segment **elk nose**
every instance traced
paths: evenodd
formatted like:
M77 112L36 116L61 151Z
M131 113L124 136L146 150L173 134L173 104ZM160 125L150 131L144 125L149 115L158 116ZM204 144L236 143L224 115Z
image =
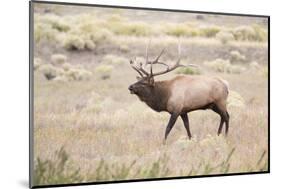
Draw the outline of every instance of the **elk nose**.
M133 88L134 87L130 86L127 88L131 91Z

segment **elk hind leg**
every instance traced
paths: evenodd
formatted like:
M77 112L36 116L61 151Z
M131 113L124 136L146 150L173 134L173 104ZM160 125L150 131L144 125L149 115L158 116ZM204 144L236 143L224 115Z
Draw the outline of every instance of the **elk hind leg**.
M214 104L211 109L215 112L219 114L221 119L220 122L217 134L220 135L222 131L223 125L225 122L226 124L226 130L228 130L229 122L228 123L229 117L229 116L226 110L224 109L226 109L225 106L223 106L219 104Z
M228 111L226 111L225 115L226 113L226 118L225 122L226 122L225 134L227 137L229 126L229 121L230 117Z
M187 132L187 134L190 140L192 136L190 130L189 125L189 121L187 113L183 114L181 116L182 119Z

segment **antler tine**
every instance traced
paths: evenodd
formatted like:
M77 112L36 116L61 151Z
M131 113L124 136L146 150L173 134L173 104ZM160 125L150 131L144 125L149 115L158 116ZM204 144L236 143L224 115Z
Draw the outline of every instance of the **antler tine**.
M143 68L142 63L140 63L139 70L144 74L147 76L149 76L149 73Z
M153 71L152 70L153 64L158 64L156 63L166 65L167 67L169 66L164 63L159 63L158 61L162 54L164 53L165 49L164 47L156 59L152 62L150 62L151 66L150 64L150 75L153 76Z
M130 62L131 67L139 73L141 77L144 77L143 73L144 74L147 76L148 74L144 69L143 71L142 67L138 68L134 65L132 59Z
M153 62L154 63L158 63L159 58L161 57L165 50L165 49L164 47L158 56Z
M158 61L157 63L149 62L147 63L150 64L158 64L163 65L168 67L169 66L165 63L161 62Z
M145 77L143 75L136 67L132 66L132 68L138 72L141 77Z
M167 65L167 69L163 71L156 73L155 73L151 76L163 75L161 74L167 73L179 67L185 67L185 66L180 64L181 58L181 47L179 42L178 47L178 59L175 64L171 67L170 68L167 64L163 63L166 65ZM158 63L160 62L156 62L154 63ZM162 55L160 54L161 55L157 57L159 57Z
M148 62L148 51L151 41L150 39L146 47L146 63L145 63L147 66Z

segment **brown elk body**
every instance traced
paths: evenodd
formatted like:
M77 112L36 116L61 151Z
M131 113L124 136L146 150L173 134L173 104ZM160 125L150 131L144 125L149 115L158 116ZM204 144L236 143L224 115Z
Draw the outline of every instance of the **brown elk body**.
M154 76L164 74L184 65L179 65L180 57L176 64L171 68L167 65L158 61L163 51L152 63L147 60L146 64L151 64L150 74L144 70L142 66L140 67L132 66L141 76L138 81L130 86L129 87L130 92L137 95L141 101L145 102L149 107L158 112L164 111L169 112L171 116L166 128L164 140L166 140L179 115L182 119L187 132L188 137L191 138L191 133L189 127L188 113L192 111L210 109L219 114L221 118L218 131L218 135L221 133L224 122L225 124L225 133L228 134L229 122L229 115L226 106L226 102L228 95L228 86L227 82L217 77L199 76L178 76L170 80L154 82ZM162 64L167 66L167 70L157 73L152 73L152 64ZM133 64L132 60L130 64Z

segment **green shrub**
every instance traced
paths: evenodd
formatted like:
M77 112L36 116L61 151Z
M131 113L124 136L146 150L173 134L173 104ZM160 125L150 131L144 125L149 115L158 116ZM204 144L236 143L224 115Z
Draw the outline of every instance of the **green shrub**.
M92 50L94 50L96 48L96 44L92 41L94 40L86 39L85 40L85 49Z
M113 66L109 65L101 65L95 68L95 72L97 72L100 76L101 78L105 80L105 79L109 79L111 75L112 69L113 71Z
M61 17L54 14L49 14L41 15L35 14L35 22L37 22L44 23L49 25L54 29L55 29L61 32L66 32L70 30L70 25Z
M218 59L211 61L204 62L204 65L208 67L217 72L227 72L227 71L230 66L230 61L228 60L226 60L218 58Z
M178 37L183 36L187 37L191 37L198 36L199 34L198 30L194 27L190 26L187 24L169 24L171 25L166 25L164 31L167 35L170 35Z
M58 38L59 32L51 27L50 25L42 23L35 23L34 26L34 38L35 42L39 42L43 40L45 40L51 42L57 42L58 40Z
M262 27L258 25L253 25L253 28L255 31L256 36L255 34L255 40L258 41L263 41L261 42L267 41L268 37L268 33L267 30Z
M34 19L34 34L35 42L39 42L42 40L46 40L50 42L59 42L62 34L70 30L70 24L61 17L53 14L39 15L41 14L35 14Z
M65 71L67 71L71 69L72 67L72 65L66 62L67 63L63 63L61 66L61 68Z
M75 183L82 182L84 179L82 175L81 177L80 170L81 169L73 167L72 164L69 159L69 155L66 152L63 147L59 149L61 150L56 151L54 159L50 160L43 160L38 157L36 160L35 164L34 173L34 182L33 184L37 186L40 185L60 184Z
M228 73L238 74L246 70L245 69L245 68L239 65L232 65L229 60L225 60L219 58L212 61L208 61L204 62L204 65L213 70L217 72L221 72Z
M143 22L131 22L127 23L119 22L114 22L109 25L108 28L110 30L117 35L121 35L138 36L148 36L152 34L151 26Z
M83 50L85 47L85 41L78 35L72 34L68 34L64 40L63 45L66 49L71 50Z
M65 55L61 54L53 54L51 57L51 62L55 65L60 65L65 63L67 59L67 57Z
M119 47L120 50L124 52L128 52L130 50L128 46L129 45L121 44Z
M44 64L40 66L38 70L45 76L47 80L53 80L55 77L63 75L64 73L63 69L56 67L50 64Z
M267 79L268 77L268 67L264 67L260 69L262 70L260 71L262 76L266 77Z
M150 166L142 168L138 168L140 169L137 171L138 178L157 178L166 177L170 175L170 169L168 168L168 164L169 158L165 153L158 158L158 160L154 161Z
M227 68L227 73L235 74L239 74L245 71L246 69L246 68L240 65L232 65Z
M267 31L265 29L258 25L255 25L251 26L240 26L236 28L233 30L233 34L236 40L253 41L266 41L267 39Z
M92 74L93 73L84 69L75 68L71 68L65 72L64 76L68 78L69 81L74 81L89 80L91 78Z
M34 58L34 63L33 68L34 70L38 70L41 65L43 65L43 61L39 58Z
M158 178L165 177L170 175L170 170L167 165L169 160L167 155L163 153L163 155L149 165L144 167L140 167L136 166L136 160L135 160L121 164L113 163L109 163L102 159L98 164L97 168L94 171L90 177L92 181L99 181L118 180L122 180L136 178Z
M86 24L81 24L76 28L72 30L66 35L63 46L67 49L72 50L85 50L83 49L93 50L95 49L97 44L108 42L112 39L112 33L106 29L102 28L98 28L100 27L94 23L84 23Z
M112 32L111 32L107 29L103 28L97 29L97 28L90 34L90 38L94 43L98 44L102 43L109 42L111 41L113 36Z
M168 177L172 175L172 172L169 167L170 157L163 152L157 159L145 164L138 164L138 160L131 160L120 163L110 158L109 160L102 159L96 163L95 168L83 174L82 173L79 168L73 166L73 163L63 147L60 150L56 151L53 159L44 160L37 158L35 163L35 167L33 171L34 180L33 184L37 186L43 185L88 182L107 181L111 181L133 179L147 179ZM178 174L183 176L204 175L215 173L230 173L230 168L233 162L232 158L235 152L235 147L229 148L225 158L218 162L206 161L203 159L196 165L192 165L192 169L184 170L184 166ZM266 157L267 152L265 149L255 162L247 167L247 171L264 171L268 169L268 165ZM220 138L214 137L216 138L206 139L206 143ZM194 141L184 141L182 142L189 143ZM96 98L94 102L96 102Z
M177 72L175 73L180 74L193 75L197 75L201 74L201 70L200 72L199 68L187 67L181 67L183 68L179 68Z
M244 62L246 59L246 57L238 51L231 51L230 54L230 61L233 62Z
M255 32L253 28L249 26L240 26L236 28L235 28L233 32L234 36L236 40L252 40L254 38Z
M206 26L208 27L204 27L200 28L200 34L201 36L210 38L212 37L216 37L216 34L220 32L220 28L216 26Z
M234 37L232 33L225 31L221 31L216 34L216 38L223 44L227 44L235 39L234 38Z
M230 107L236 107L241 108L245 107L245 101L243 97L237 92L236 91L230 90L229 93L227 100L227 106Z
M118 14L114 14L110 15L107 19L107 22L111 23L114 22L122 22L126 21L126 19L120 15Z

